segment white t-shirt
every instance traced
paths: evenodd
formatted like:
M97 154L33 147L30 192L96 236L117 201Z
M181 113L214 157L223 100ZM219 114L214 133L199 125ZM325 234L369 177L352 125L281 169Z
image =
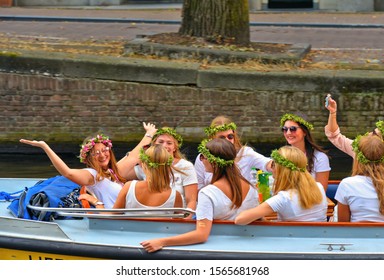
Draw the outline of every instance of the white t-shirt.
M317 150L315 150L314 153L314 164L313 169L311 173L311 174L315 179L316 173L320 172L324 172L332 170L331 169L330 164L328 156L324 153Z
M349 206L351 214L351 222L369 221L376 222L384 222L384 216L380 214L379 209L379 202L377 193L372 183L371 178L366 176L356 175L357 176L348 177L342 180L339 185L336 192L335 197L336 200L341 203Z
M322 222L327 220L327 212L328 204L326 195L323 187L320 183L316 183L322 193L323 199L321 203L316 205L309 209L304 209L300 206L298 194L295 190L285 191L279 191L277 194L266 200L266 202L278 215L278 220L283 221L315 221Z
M141 203L137 200L135 193L135 191L137 180L135 180L131 182L126 198L125 208L153 208L152 206L148 206ZM172 189L171 193L168 199L161 205L155 207L157 208L173 208L175 204L176 196L176 190Z
M182 195L183 201L184 203L185 201L185 196L184 187L193 184L197 184L197 177L195 169L192 163L184 159L180 159L174 166L186 174L183 174L177 171L173 170L174 176L174 181L171 181L171 187L176 190ZM137 177L140 180L145 180L145 174L143 170L140 165L136 165L134 169Z
M240 159L237 163L241 173L250 183L251 179L251 170L253 166L261 170L266 171L267 164L271 159L260 154L255 151L250 147L245 146L238 152L237 157L240 157ZM205 168L199 157L200 157L200 153L196 159L194 164L197 175L198 185L199 190L205 186L211 183L212 173L205 172Z
M104 203L105 208L113 208L113 206L116 200L118 195L121 190L123 185L116 182L114 182L106 178L98 182L96 180L97 171L94 169L90 168L86 168L84 169L88 171L93 175L95 184L94 185L86 186L88 191L94 194L98 199Z
M198 195L198 203L196 211L196 219L198 220L207 219L211 221L214 219L230 220L234 220L239 213L243 211L248 209L253 208L259 205L258 197L258 193L256 189L251 186L242 204L239 208L231 208L232 202L220 189L215 186L210 184L203 188L201 190Z
M174 171L174 181L171 182L171 187L175 189L181 193L183 197L184 195L184 187L193 184L197 184L197 177L196 172L192 163L184 159L180 159L174 166L180 170L185 173L185 175L179 172Z

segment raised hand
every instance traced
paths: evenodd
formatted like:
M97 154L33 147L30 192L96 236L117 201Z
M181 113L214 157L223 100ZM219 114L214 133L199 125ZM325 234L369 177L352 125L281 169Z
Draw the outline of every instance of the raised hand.
M335 113L337 110L337 104L335 100L334 101L330 95L329 94L326 98L325 106L329 111L331 113Z
M43 141L32 140L20 139L19 141L22 143L37 147L43 148L48 145Z
M148 134L152 136L157 132L157 130L154 124L150 123L147 123L143 122L143 126L147 133Z

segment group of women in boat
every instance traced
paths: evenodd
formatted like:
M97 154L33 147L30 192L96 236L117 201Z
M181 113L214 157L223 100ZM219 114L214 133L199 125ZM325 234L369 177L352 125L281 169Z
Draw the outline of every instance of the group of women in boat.
M181 152L183 140L180 134L174 129L167 127L157 129L153 123L143 123L145 134L138 145L117 162L114 154L112 142L108 136L101 134L85 139L80 150L80 161L87 165L84 169L72 169L43 141L21 139L20 142L42 148L46 153L59 173L81 186L86 187L87 193L81 195L80 199L85 200L96 208L109 208L184 207L195 210L196 229L190 232L175 236L142 241L141 245L150 253L167 246L182 245L204 242L208 239L214 219L233 220L235 224L244 225L277 212L278 221L327 221L327 200L326 193L331 168L327 154L315 141L310 133L314 126L299 113L282 115L280 123L287 145L272 151L270 158L260 154L250 147L242 143L235 123L226 116L217 116L205 130L207 138L202 141L198 148L199 154L194 163L186 159ZM328 123L325 127L325 132L329 140L338 148L354 158L352 176L341 180L335 196L337 203L335 221L384 221L384 143L382 137L384 130L384 121L378 121L374 130L361 136L352 141L341 134L336 120L337 103L328 95L325 107L329 110ZM272 172L274 181L272 197L260 203L257 188L251 184L251 170L254 167L265 172Z

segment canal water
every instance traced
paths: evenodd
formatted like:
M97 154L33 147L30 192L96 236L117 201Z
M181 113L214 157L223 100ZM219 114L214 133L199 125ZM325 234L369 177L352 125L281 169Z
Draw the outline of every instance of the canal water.
M3 148L0 155L0 178L46 178L58 175L58 173L51 163L48 157L37 148L34 147L23 152L19 152L19 149L14 149L12 152L6 153ZM326 147L322 146L327 149L330 157L331 170L330 179L333 180L339 180L350 175L352 164L352 158L332 146ZM66 162L69 167L74 168L83 168L86 166L80 163L78 157L78 150L77 147L69 151L65 148L66 152L58 153L61 158ZM193 163L197 155L197 144L191 144L185 143L182 150L187 159ZM129 149L133 147L133 145L118 145L114 144L114 151L117 158L118 159L122 158ZM272 149L277 147L257 147L257 151L264 155L269 156Z

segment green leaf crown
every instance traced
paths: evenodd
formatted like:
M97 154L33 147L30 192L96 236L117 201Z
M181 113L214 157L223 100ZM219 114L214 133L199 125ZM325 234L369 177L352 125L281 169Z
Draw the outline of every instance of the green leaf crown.
M235 123L234 122L230 122L232 123L226 124L215 126L210 126L204 129L205 134L209 137L210 137L218 132L224 131L231 130L235 131L237 127Z
M381 135L384 139L384 121L382 120L377 122L376 121L376 126L379 130L381 134Z
M175 138L178 143L179 149L182 146L183 140L182 136L175 131L177 130L167 127L163 128L161 128L157 130L158 131L154 134L154 138L158 137L159 136L164 134L168 134Z
M284 115L283 115L280 121L280 126L283 127L285 122L288 120L294 121L303 125L309 130L313 130L313 125L310 123L306 121L302 118L296 115L292 114L286 114Z
M306 168L301 168L297 166L292 162L284 157L279 153L277 149L274 149L271 154L271 158L277 163L293 171L297 171L304 172L306 171Z
M145 153L146 151L142 148L141 147L139 157L141 161L147 165L148 167L153 168L157 168L160 166L166 166L164 165L171 166L172 164L174 159L171 155L166 162L160 163L152 162L149 156Z
M212 154L211 154L209 150L206 146L207 142L211 141L208 139L204 139L198 147L198 151L205 156L210 163L212 163L216 164L221 167L224 167L229 166L234 164L234 160L226 160Z
M384 156L377 160L370 160L366 158L362 151L359 150L359 143L361 139L363 136L367 136L369 133L364 134L366 135L358 135L354 140L352 143L352 148L356 155L356 159L359 160L357 161L363 164L374 163L384 163Z

